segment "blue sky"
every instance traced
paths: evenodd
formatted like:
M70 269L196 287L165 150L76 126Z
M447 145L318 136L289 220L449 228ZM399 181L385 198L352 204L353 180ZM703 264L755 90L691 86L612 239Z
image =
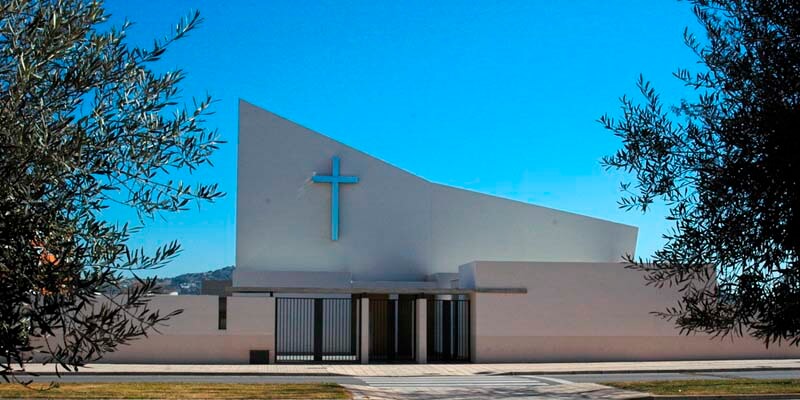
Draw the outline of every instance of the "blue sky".
M669 227L660 208L645 215L618 209L619 183L625 176L601 169L600 158L618 149L621 142L595 121L604 113L618 114L620 95L636 95L635 81L640 73L653 82L667 102L693 95L670 75L679 67L696 68L696 59L681 41L685 26L702 36L687 2L670 1L422 1L202 1L168 0L141 2L110 0L105 3L115 25L127 19L135 23L130 32L131 43L146 44L169 33L175 23L196 8L206 21L197 30L168 50L158 69L182 68L188 75L181 88L185 100L210 94L218 101L208 122L228 142L213 158L216 167L201 170L192 178L219 182L227 197L213 204L204 204L198 209L150 221L134 242L150 248L177 238L184 247L183 255L157 274L168 275L216 268L235 263L235 222L237 105L239 97L433 181L633 225L640 227L637 255L649 255L663 243L661 236Z

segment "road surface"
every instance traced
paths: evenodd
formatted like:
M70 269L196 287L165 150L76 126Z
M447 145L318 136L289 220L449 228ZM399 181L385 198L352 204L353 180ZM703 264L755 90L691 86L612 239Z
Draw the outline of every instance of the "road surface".
M711 372L693 373L620 373L545 375L541 376L525 375L483 375L459 376L386 377L315 376L292 375L288 376L228 375L109 375L71 374L62 376L60 382L205 382L228 383L295 383L324 382L381 387L423 387L518 386L536 386L566 383L582 383L586 382L599 383L614 381L638 381L688 379L714 379L737 378L772 379L800 379L800 370L770 370L762 371ZM56 376L47 375L34 378L39 381L59 380Z

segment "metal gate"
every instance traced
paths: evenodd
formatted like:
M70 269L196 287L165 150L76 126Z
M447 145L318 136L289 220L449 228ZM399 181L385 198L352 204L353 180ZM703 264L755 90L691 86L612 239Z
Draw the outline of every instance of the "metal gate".
M275 358L276 362L359 362L359 302L348 298L276 298L276 333Z
M469 300L427 300L427 357L429 362L470 362L470 305Z
M414 361L416 343L415 336L415 299L370 299L369 304L369 332L370 338L369 345L370 349L369 362L407 362Z

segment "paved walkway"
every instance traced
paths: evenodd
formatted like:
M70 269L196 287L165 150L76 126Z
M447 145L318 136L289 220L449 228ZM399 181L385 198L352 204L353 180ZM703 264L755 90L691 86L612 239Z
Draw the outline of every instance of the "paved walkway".
M354 385L342 385L352 392L354 400L395 400L400 399L409 400L445 400L511 399L515 400L542 399L585 400L590 399L613 400L628 400L649 398L649 394L637 392L626 391L592 383L572 383L574 384L541 385L489 386L423 387L378 387Z
M560 379L528 375L485 375L477 376L473 375L471 376L427 376L405 377L364 377L358 378L367 386L383 388L430 388L469 387L522 387L556 385L574 383Z
M584 400L591 399L624 400L643 399L650 396L645 393L627 391L591 383L575 383L556 378L528 375L485 375L473 376L433 376L411 377L362 377L364 384L348 384L342 385L350 390L355 400L381 400L396 399L425 400L454 399L464 400L479 399L543 399Z
M246 375L250 374L273 375L331 375L354 376L427 376L444 375L455 376L478 375L534 375L584 373L645 372L727 371L774 369L800 369L800 359L785 359L781 360L739 360L693 361L630 362L572 363L456 364L373 364L369 365L351 364L325 365L213 365L185 364L93 364L79 370L82 374L124 374L128 375L143 374L155 375L172 374L231 374ZM27 365L27 371L37 373L53 373L53 365Z

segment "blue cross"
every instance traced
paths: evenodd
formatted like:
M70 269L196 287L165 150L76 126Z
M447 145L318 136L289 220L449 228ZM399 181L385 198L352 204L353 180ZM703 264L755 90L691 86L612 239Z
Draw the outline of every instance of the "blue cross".
M336 241L338 240L339 211L339 184L354 184L359 182L359 178L356 176L340 176L340 159L335 156L332 159L332 174L329 176L314 175L312 178L313 182L318 183L327 183L331 184L331 240Z

